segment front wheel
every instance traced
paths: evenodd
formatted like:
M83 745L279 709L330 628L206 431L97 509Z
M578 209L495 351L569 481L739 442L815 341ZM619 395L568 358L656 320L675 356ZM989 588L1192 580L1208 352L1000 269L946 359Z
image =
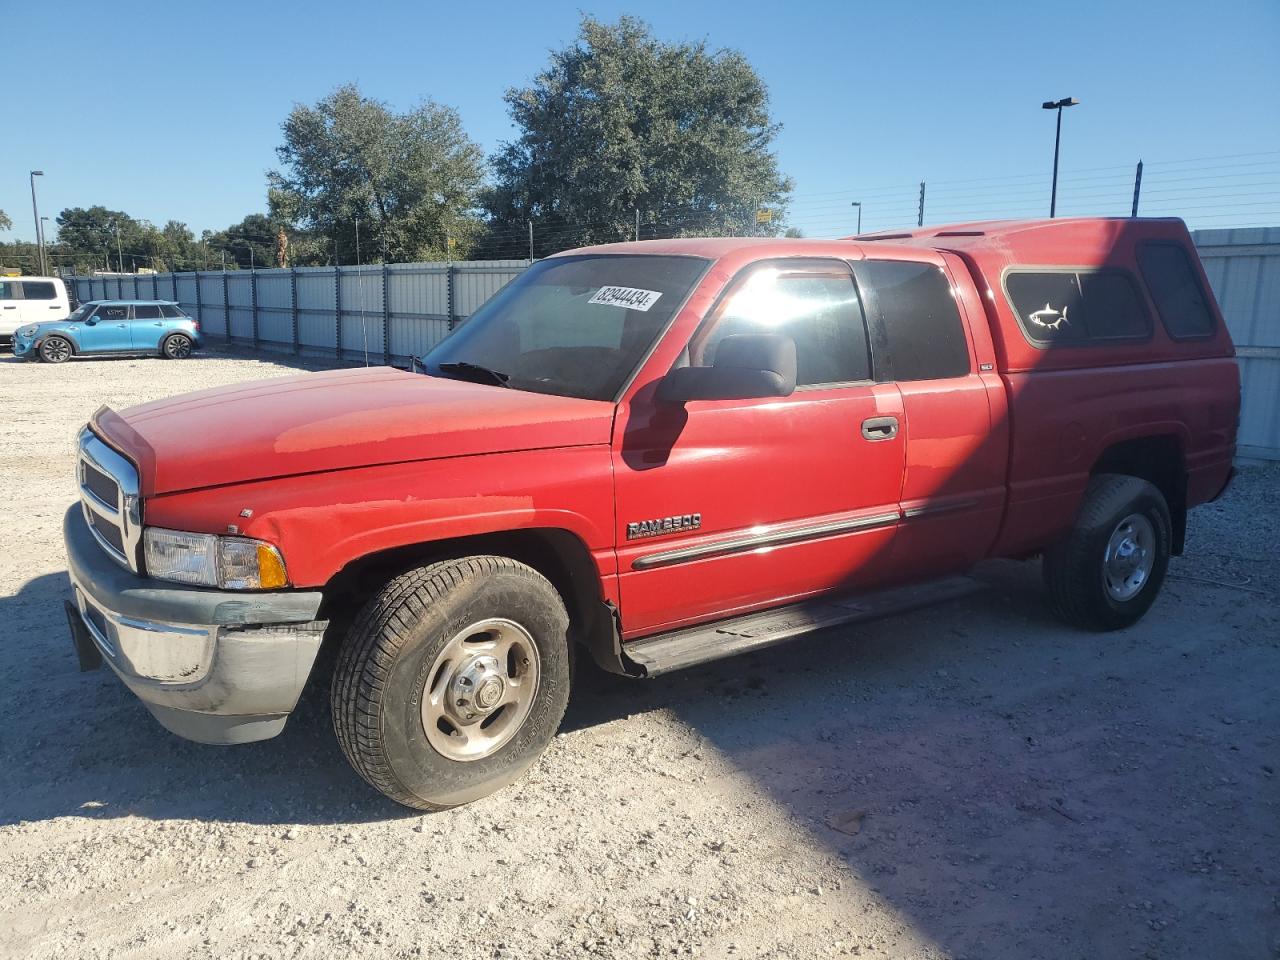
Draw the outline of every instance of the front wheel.
M169 335L164 341L162 347L162 355L169 359L185 359L190 357L194 347L192 339L183 333Z
M1113 474L1100 474L1092 477L1074 527L1065 539L1044 553L1043 576L1053 605L1066 622L1083 628L1104 631L1125 628L1140 619L1152 605L1162 585L1171 553L1171 519L1165 498L1154 485L1137 477Z
M331 693L335 729L343 752L356 771L374 787L401 804L421 810L442 810L478 799L515 781L538 759L555 734L566 707L570 682L567 611L557 590L534 569L504 557L476 556L439 562L407 572L391 581L359 613L340 648Z
M40 360L49 363L63 363L72 356L73 350L70 342L60 336L48 336L42 341L39 351Z

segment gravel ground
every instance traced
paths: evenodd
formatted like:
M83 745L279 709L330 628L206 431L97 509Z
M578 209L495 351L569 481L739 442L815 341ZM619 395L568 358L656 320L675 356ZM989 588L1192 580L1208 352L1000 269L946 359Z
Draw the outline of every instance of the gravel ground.
M100 403L122 406L194 388L292 372L302 362L216 354L181 363L152 360L77 361L58 368L0 360L8 425L0 442L2 495L12 505L0 546L0 650L0 955L19 957L522 957L1233 958L1280 957L1280 595L1280 469L1247 469L1222 501L1194 512L1188 557L1175 561L1162 597L1143 623L1120 635L1086 635L1062 627L1043 609L1037 565L997 562L979 571L990 590L958 602L641 684L582 671L564 728L546 757L518 785L464 809L424 817L375 796L343 763L330 729L323 690L312 690L280 739L231 749L199 746L166 734L109 672L78 674L60 604L69 594L58 524L72 496L73 434Z

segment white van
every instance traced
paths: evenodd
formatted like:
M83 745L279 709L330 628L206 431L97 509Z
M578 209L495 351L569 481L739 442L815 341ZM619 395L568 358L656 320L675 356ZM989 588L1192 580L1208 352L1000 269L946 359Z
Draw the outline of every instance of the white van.
M61 278L47 277L0 277L0 341L11 342L14 332L25 324L64 319L70 314L70 306L66 286Z

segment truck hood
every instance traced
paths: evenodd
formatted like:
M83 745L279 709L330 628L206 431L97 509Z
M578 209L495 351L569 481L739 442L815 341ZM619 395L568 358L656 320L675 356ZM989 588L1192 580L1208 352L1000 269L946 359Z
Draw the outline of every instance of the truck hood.
M613 403L545 395L376 367L289 376L200 391L116 411L104 407L95 414L91 425L95 432L138 464L143 496L270 478L428 459L609 443L614 412Z

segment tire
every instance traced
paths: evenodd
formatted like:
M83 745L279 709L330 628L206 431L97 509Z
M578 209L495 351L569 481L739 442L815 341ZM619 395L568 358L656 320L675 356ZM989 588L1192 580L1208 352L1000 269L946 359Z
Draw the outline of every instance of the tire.
M48 336L41 343L39 350L40 359L47 363L63 363L73 355L74 351L71 342L60 336Z
M167 359L186 359L190 357L194 348L194 344L191 338L181 332L167 336L161 343L161 355Z
M1136 623L1150 608L1160 590L1170 559L1172 526L1168 506L1159 489L1141 478L1115 474L1098 474L1091 479L1074 527L1068 536L1045 553L1042 570L1051 603L1061 617L1071 625L1100 632L1121 629Z
M478 799L516 781L541 755L553 737L565 712L571 679L568 614L557 590L534 569L502 556L474 556L429 564L396 577L365 605L354 620L338 652L331 693L335 729L342 751L355 770L371 785L398 803L420 810L440 811ZM486 690L491 701L495 688L516 699L484 715ZM495 671L487 658L509 641L510 647ZM465 704L454 695L469 689ZM474 708L480 719L467 720Z

